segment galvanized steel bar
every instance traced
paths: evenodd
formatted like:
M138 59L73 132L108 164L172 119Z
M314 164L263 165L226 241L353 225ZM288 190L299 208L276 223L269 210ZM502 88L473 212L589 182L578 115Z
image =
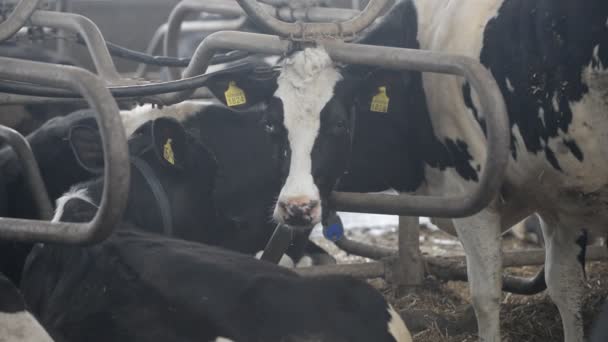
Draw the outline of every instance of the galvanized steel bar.
M399 215L405 216L452 217L464 217L472 215L483 209L494 199L502 184L509 156L509 123L505 105L501 92L490 72L477 61L468 57L430 51L346 43L334 41L320 42L335 61L347 63L371 65L389 69L402 70L406 69L462 76L466 78L480 99L480 111L486 119L487 145L485 160L478 184L472 192L462 195L440 196L425 196L347 193L336 192L332 194L331 201L336 209L344 211ZM278 55L285 53L291 43L276 36L242 32L224 31L211 34L197 48L190 64L184 71L183 77L190 77L204 73L215 51L221 49L231 49ZM191 90L159 97L159 103L170 104L179 102L191 95Z
M0 23L0 42L4 41L11 37L21 29L25 24L39 5L40 0L21 0L15 7L10 15L4 21Z
M126 205L130 176L126 138L118 107L103 81L88 71L75 67L26 61L8 58L0 58L0 78L68 88L82 93L97 114L96 118L101 133L104 159L104 184L101 205L92 221L84 224L65 223L65 222L54 223L32 220L0 218L0 238L9 240L30 241L43 241L76 244L91 244L99 242L108 237L120 220Z
M181 32L196 32L230 30L237 30L241 28L246 21L246 17L241 17L243 18L224 20L200 21L184 21L178 29L177 34L178 39ZM164 23L156 30L146 50L147 54L152 55L156 54L164 40L168 29L168 24ZM141 63L138 67L135 73L135 78L140 78L144 77L148 69L148 64ZM177 56L177 51L167 54L163 52L166 56Z
M278 224L273 234L267 244L260 258L262 260L268 261L273 263L278 264L292 242L293 234L292 228L286 225Z
M222 1L213 1L182 0L174 7L169 16L167 23L167 30L164 37L163 50L165 56L177 56L178 52L178 45L181 26L187 15L192 12L206 12L227 15L234 15L238 16L244 14L240 8L233 6L232 2ZM170 79L179 79L179 70L172 68L168 68Z
M276 19L271 15L255 0L236 0L251 19L255 20L257 24L272 32L284 37L312 38L330 35L335 36L340 36L346 38L352 37L356 34L370 25L380 14L389 2L386 0L371 0L362 12L355 17L346 21L335 23L289 23Z
M27 140L18 132L11 128L0 125L0 139L8 144L15 152L22 166L25 179L32 194L39 213L39 217L44 220L51 220L53 213L53 207L44 183L42 179L37 161L31 149Z
M333 193L331 200L337 209L344 211L386 214L395 214L404 216L465 217L475 214L487 206L497 196L503 181L509 157L510 128L506 108L501 92L490 72L476 60L468 57L421 50L394 48L336 42L327 42L323 44L333 60L347 63L371 65L392 69L408 69L421 71L456 75L465 77L479 97L480 103L480 111L486 120L487 144L485 159L478 184L472 192L457 196L425 196L373 194Z
M121 77L116 68L109 52L102 34L98 27L89 19L81 15L70 13L63 13L48 11L37 11L32 14L30 19L33 25L62 29L79 34L85 41L97 71L99 75L111 84L117 84L121 82Z
M377 260L387 257L396 255L397 251L393 249L379 246L375 246L355 241L348 238L344 235L338 240L334 242L339 248L350 254L351 254Z
M303 276L312 276L335 275L335 274L342 275L348 275L359 278L385 278L387 271L387 265L383 262L368 262L370 263L350 264L330 265L309 267L297 268L293 271Z

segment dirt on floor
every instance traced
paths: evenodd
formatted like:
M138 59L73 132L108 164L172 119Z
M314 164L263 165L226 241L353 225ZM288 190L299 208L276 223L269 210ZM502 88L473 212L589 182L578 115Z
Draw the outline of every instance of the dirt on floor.
M449 342L476 341L477 324L470 303L468 284L464 282L448 281L440 281L430 275L425 278L423 286L412 290L408 294L396 297L391 286L381 279L373 279L369 281L380 290L396 309L400 311L412 333L416 342ZM502 340L508 342L538 342L563 341L563 333L559 313L546 292L531 296L526 296L503 293L501 309L501 324ZM605 298L608 294L608 262L590 262L586 264L587 290L584 297L583 314L586 335L594 319L599 313ZM439 231L432 231L422 228L420 242L422 254L440 256L463 255L462 247L456 238ZM379 245L396 248L397 242L396 228L392 228L383 233L370 235L364 228L346 232L351 238ZM357 263L369 260L360 257L348 255L322 238L315 240L332 254L341 263ZM539 248L539 246L522 242L506 235L503 241L503 250L513 250L521 248ZM532 276L540 269L536 265L516 268L507 268L506 273L522 276Z

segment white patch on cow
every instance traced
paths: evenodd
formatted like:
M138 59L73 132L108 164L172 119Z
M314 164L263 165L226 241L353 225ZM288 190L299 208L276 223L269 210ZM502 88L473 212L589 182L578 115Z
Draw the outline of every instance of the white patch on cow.
M224 337L220 337L216 338L213 342L236 342L232 340Z
M51 221L54 222L59 222L63 216L65 204L71 199L78 198L97 206L89 196L88 193L87 188L78 188L78 186L74 186L67 192L62 196L56 200L56 207L54 215Z
M556 113L559 112L559 107L558 96L557 92L555 92L552 98L552 102L553 108Z
M129 136L138 128L147 121L162 117L172 117L181 122L185 120L200 111L204 107L209 105L213 102L207 101L196 101L186 101L169 106L165 106L161 108L155 107L149 104L138 106L130 110L125 110L120 112L127 137Z
M310 256L306 255L305 255L296 263L295 268L310 267L314 265L313 260Z
M599 56L599 50L600 46L598 43L594 48L593 50L592 61L593 62L598 65L594 68L592 68L592 71L600 72L605 69L604 68L603 64Z
M417 38L422 50L438 51L468 56L478 60L483 46L484 31L487 23L496 16L504 0L469 1L465 0L438 1L414 0L418 18L418 27ZM464 137L469 148L469 152L477 164L482 164L485 160L485 137L481 128L472 115L465 115L469 110L464 100L463 87L465 80L461 77L431 73L422 73L423 85L431 119L434 129L438 138L462 139ZM473 102L479 113L483 114L479 107L479 102L477 92L472 88L471 95Z
M291 257L287 256L289 255L284 254L281 258L278 265L281 266L288 268L294 268L296 267L294 262ZM261 259L261 257L264 251L263 250L258 252L257 252L255 256L257 259Z
M509 78L507 78L505 79L507 88L511 93L513 93L515 89L514 88Z
M324 107L334 95L334 87L341 78L340 74L327 53L322 47L316 47L297 52L285 60L282 71L278 79L278 86L275 96L282 100L284 113L284 125L287 131L291 155L289 174L279 196L279 201L285 201L291 198L304 198L308 200L320 201L319 191L314 182L312 175L312 166L311 153L320 128L320 113ZM282 221L276 206L274 215L277 220ZM321 219L319 214L312 218L316 220Z
M541 107L539 107L538 114L538 116L542 123L542 125L546 127L545 118L545 113L543 108Z
M8 313L0 312L0 341L14 342L19 341L52 342L53 340L35 318L28 311L20 311L22 312Z
M404 322L399 314L395 311L393 307L389 304L388 312L389 312L391 318L388 324L388 328L389 332L394 338L398 342L412 342L412 338L410 333Z

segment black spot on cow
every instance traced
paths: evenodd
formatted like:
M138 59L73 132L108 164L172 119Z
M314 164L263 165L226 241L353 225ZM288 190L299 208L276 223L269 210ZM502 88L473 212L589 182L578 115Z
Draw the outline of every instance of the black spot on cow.
M526 150L533 153L544 153L550 164L557 170L562 170L554 153L545 147L550 139L568 133L573 114L569 103L579 101L589 90L582 78L584 68L590 66L608 65L608 29L606 25L607 2L597 1L580 2L547 0L531 2L523 0L506 0L502 5L497 16L491 20L486 27L480 59L491 71L498 82L506 102L512 128L517 126L521 133ZM579 161L583 161L583 154L574 141L568 141L567 145L572 153ZM517 157L513 149L513 158Z
M480 116L478 111L473 102L471 92L471 88L469 83L467 82L466 81L462 88L464 101L465 104L472 112L476 121L478 122L485 136L487 137L486 124L485 119L484 119Z

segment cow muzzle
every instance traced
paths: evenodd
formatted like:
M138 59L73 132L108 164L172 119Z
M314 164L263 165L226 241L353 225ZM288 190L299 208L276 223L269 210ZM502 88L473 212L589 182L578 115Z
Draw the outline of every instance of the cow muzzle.
M320 201L311 199L307 197L294 197L283 200L279 200L275 208L274 216L278 223L286 224L293 227L307 227L315 225L321 221L321 208Z

